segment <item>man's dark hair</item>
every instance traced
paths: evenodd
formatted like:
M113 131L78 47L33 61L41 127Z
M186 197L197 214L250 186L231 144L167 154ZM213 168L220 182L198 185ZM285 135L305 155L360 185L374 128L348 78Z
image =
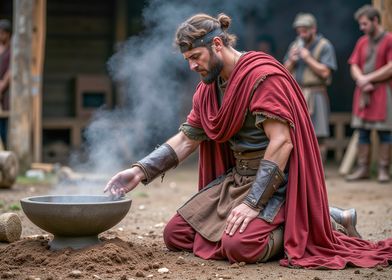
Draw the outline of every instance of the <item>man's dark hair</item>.
M367 5L369 4L363 6L356 11L354 15L354 18L358 21L360 17L365 16L370 20L373 21L375 17L376 18L377 18L379 23L381 23L381 18L380 13L376 8L371 5Z
M183 53L184 50L189 50L195 47L204 45L207 47L210 42L214 36L220 37L222 39L224 46L234 46L236 42L236 36L232 34L227 33L227 29L229 28L231 22L231 18L224 14L219 14L217 18L212 17L206 14L196 14L187 20L178 27L175 38L175 45L179 47ZM197 40L202 38L202 40ZM207 38L204 36L208 36Z

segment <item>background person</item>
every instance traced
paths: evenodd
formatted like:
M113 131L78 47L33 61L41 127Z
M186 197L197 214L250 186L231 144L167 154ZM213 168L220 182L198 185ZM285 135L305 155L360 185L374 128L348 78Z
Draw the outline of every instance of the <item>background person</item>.
M380 141L378 161L378 181L384 183L390 181L390 164L392 137L392 93L391 89L392 81L392 34L383 30L381 24L381 19L379 11L370 5L365 5L356 11L355 18L358 21L360 29L364 34L357 42L349 61L352 78L356 83L353 101L353 108L352 127L359 130L358 158L357 167L354 172L345 178L349 181L353 181L370 178L370 133L373 129L377 131Z
M332 77L332 71L337 71L337 66L335 52L333 47L329 40L317 33L317 25L315 17L311 14L305 13L299 13L296 17L293 23L293 27L298 35L297 39L291 43L285 56L284 61L285 67L291 72L301 88L306 100L309 112L319 144L320 152L324 163L327 155L327 148L325 144L325 139L330 136L329 125L329 118L330 108L327 90L327 86L331 83Z

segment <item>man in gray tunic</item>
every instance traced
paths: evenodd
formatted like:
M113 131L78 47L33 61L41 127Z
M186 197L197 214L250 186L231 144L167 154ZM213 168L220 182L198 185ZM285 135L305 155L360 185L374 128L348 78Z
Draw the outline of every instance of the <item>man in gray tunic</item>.
M332 71L337 71L337 66L334 48L330 42L320 34L317 33L317 25L315 17L311 14L305 13L299 13L295 19L293 25L298 36L296 40L290 44L284 59L284 65L292 74L301 87L302 91L304 95L319 144L320 152L324 163L326 159L327 148L325 145L325 138L329 136L329 102L327 92L327 87L331 82Z

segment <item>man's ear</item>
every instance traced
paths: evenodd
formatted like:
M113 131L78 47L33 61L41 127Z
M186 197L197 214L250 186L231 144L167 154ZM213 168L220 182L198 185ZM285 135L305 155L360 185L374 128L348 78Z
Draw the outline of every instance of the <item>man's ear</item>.
M222 50L223 46L224 46L223 43L222 39L219 37L214 37L212 43L212 45L215 50L216 51L218 52Z

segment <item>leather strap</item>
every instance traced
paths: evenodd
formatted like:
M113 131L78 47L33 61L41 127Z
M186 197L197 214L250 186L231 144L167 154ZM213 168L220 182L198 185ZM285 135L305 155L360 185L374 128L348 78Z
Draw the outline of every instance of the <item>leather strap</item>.
M141 182L145 185L149 184L153 180L160 175L165 173L168 170L177 166L179 162L177 155L173 149L169 144L165 143L157 148L152 152L141 160L131 165L132 167L137 166L141 168L146 178Z
M257 172L255 180L246 197L245 198L244 203L252 208L260 210L264 208L272 196L276 191L285 181L285 177L283 172L279 168L277 164L273 162L268 160L262 159L260 162L260 166Z

